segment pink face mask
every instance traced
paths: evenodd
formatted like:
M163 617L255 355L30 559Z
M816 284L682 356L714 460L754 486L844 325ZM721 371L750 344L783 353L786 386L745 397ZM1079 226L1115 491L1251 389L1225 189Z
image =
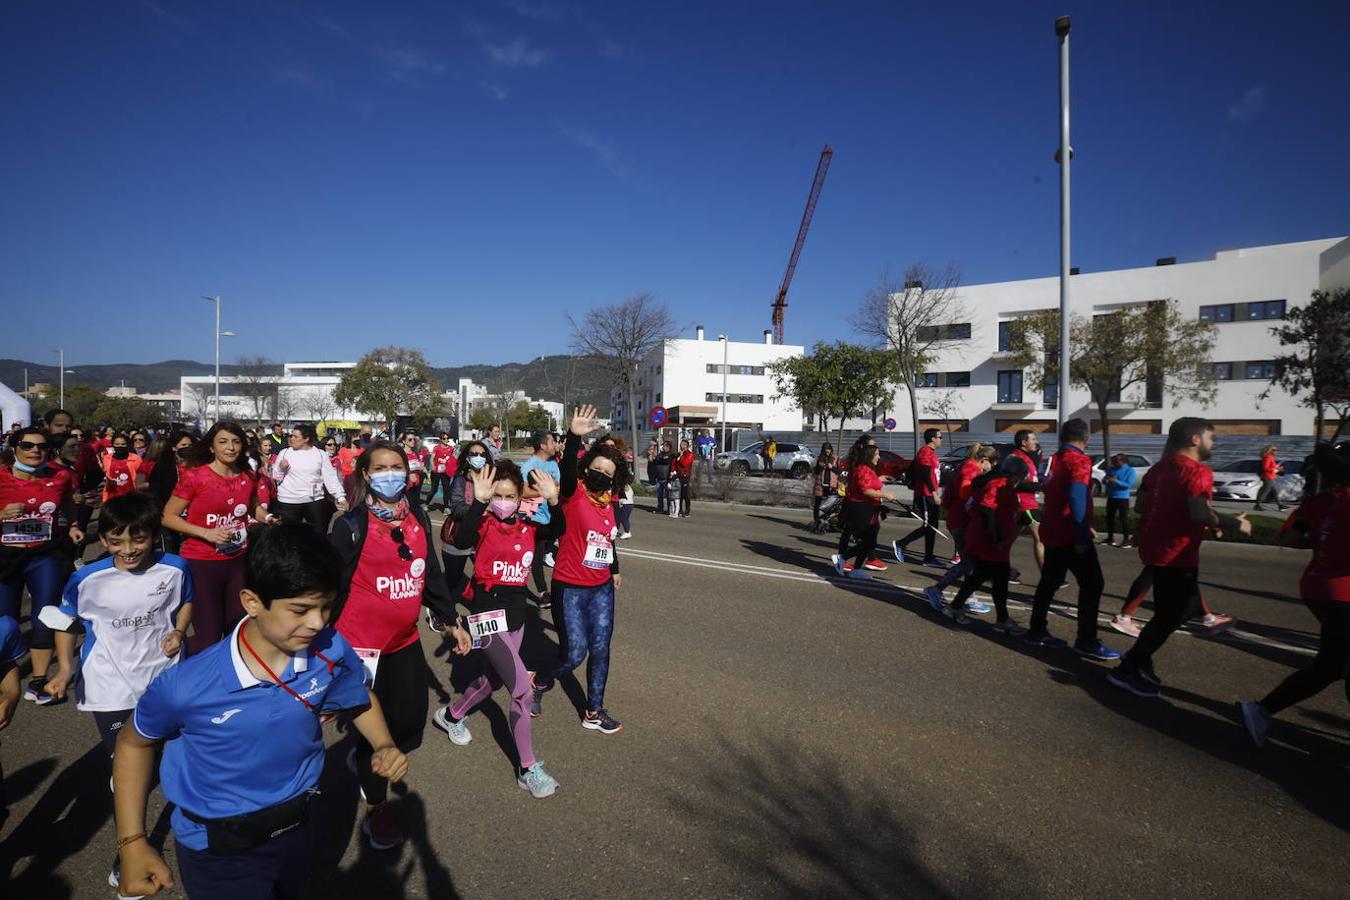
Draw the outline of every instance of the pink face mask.
M489 510L497 519L506 520L512 518L517 513L519 506L519 500L493 499L489 504Z

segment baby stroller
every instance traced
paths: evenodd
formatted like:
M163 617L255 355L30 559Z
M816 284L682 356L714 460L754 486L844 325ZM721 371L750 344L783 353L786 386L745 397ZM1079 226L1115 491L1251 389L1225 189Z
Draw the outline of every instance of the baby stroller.
M817 534L840 530L839 517L843 507L843 497L837 492L832 492L822 498L819 510L819 522L813 524L813 531Z

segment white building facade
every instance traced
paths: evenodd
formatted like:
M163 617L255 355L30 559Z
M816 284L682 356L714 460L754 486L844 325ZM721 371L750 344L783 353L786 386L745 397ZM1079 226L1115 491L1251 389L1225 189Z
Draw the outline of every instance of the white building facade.
M669 414L669 425L720 426L723 420L723 395L725 391L725 418L729 428L749 428L761 431L800 431L803 423L802 412L790 399L774 399L775 387L766 366L781 358L804 355L802 345L773 345L770 332L765 330L763 342L745 342L706 338L703 326L696 326L694 339L674 339L639 363L636 389L638 430L649 430L648 415L653 406L664 406ZM614 431L630 429L628 398L624 385L618 384L611 390L611 415Z
M281 376L269 376L262 385L261 379L250 376L222 376L220 380L220 413L215 412L215 375L193 375L180 377L180 407L183 421L206 423L216 419L255 420L273 420L285 423L304 422L359 422L363 419L357 411L340 407L332 396L343 375L355 366L356 362L322 361L284 363Z
M1164 299L1177 300L1182 315L1215 322L1218 338L1212 355L1218 391L1213 403L1205 406L1170 395L1160 383L1128 387L1108 410L1113 433L1165 433L1172 420L1192 414L1213 420L1220 434L1311 435L1314 413L1277 388L1264 400L1280 346L1271 331L1292 308L1307 304L1313 290L1350 286L1350 237L1320 240L1219 251L1212 260L1178 264L1166 259L1151 267L1071 275L1070 287L1071 313L1088 318L1130 305ZM1055 391L1037 389L1024 372L1009 363L1007 325L1021 315L1059 306L1059 277L963 286L957 291L963 320L954 324L959 339L948 343L926 377L927 386L917 389L921 427L942 427L979 432L1005 432L1019 429L1054 430L1057 416ZM1068 398L1070 415L1089 419L1095 432L1097 413L1086 390L1074 389ZM909 400L902 388L895 397L891 413L904 431L910 425Z

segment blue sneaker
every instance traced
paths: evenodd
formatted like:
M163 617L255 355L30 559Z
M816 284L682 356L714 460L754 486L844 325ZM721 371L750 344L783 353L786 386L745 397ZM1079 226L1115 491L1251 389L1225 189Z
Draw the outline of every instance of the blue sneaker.
M1073 647L1074 652L1080 656L1103 661L1117 660L1122 655L1099 640L1089 644L1075 643Z
M892 546L893 554L898 562L902 564L906 562L905 554L905 550L898 540L892 540Z
M922 564L925 567L944 569L948 568L947 563L934 557L923 559Z
M518 778L518 786L529 791L534 799L544 799L555 793L559 786L556 780L544 770L541 763L536 762L533 766L522 770Z
M831 560L832 566L839 577L847 577L848 572L844 567L844 559L838 554L831 554Z
M1068 642L1062 639L1053 636L1046 632L1028 632L1024 639L1027 644L1040 647L1054 649L1064 648L1068 646Z
M983 603L972 598L965 601L965 609L967 613L982 615L989 613L992 608L989 604Z
M927 586L923 592L925 597L934 611L939 612L942 610L945 598L942 591L935 586Z

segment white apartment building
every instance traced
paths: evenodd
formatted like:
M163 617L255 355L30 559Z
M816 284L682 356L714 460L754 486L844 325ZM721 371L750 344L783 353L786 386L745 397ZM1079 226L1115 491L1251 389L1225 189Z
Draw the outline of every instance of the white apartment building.
M638 429L650 429L647 417L653 405L667 408L670 425L707 426L722 424L724 384L726 397L726 420L729 428L747 428L763 431L800 431L803 423L802 412L790 399L774 399L775 388L766 368L769 363L787 357L804 355L801 345L773 345L772 332L765 330L762 342L743 342L719 339L706 340L704 327L696 326L694 339L674 339L639 363L636 389ZM618 384L611 391L611 415L615 431L630 429L628 400L624 385Z
M1158 383L1128 387L1109 409L1113 433L1164 433L1173 419L1193 414L1212 419L1221 433L1311 435L1314 413L1277 389L1264 401L1258 396L1268 388L1279 346L1270 329L1290 309L1307 303L1313 290L1350 286L1350 239L1345 237L1220 251L1212 259L1180 264L1167 258L1150 267L1071 275L1070 311L1087 318L1142 301L1176 299L1183 314L1215 322L1218 331L1213 358L1218 386L1215 401L1206 407L1169 395ZM951 324L960 338L947 346L927 376L928 386L919 389L920 427L943 426L943 417L935 409L949 400L946 416L954 429L982 432L1055 429L1056 411L1054 389L1039 390L1007 362L1007 323L1028 312L1059 307L1058 276L1010 282L961 286L958 296L965 320ZM1086 390L1074 390L1068 399L1071 415L1088 419L1096 431L1096 411ZM903 390L897 393L891 413L904 431L910 427L909 402Z
M333 399L333 393L343 375L355 366L356 362L320 361L284 363L282 374L267 381L269 397L262 399L264 389L247 376L222 376L220 382L220 418L247 420L259 419L292 422L300 421L317 422L321 421L358 423L363 419L357 411L339 407ZM199 421L204 424L217 418L215 406L215 376L211 375L181 376L179 397L182 418L188 422Z
M563 431L564 413L563 404L557 401L535 400L520 390L510 391L503 395L491 395L486 386L478 384L468 378L459 378L456 395L458 419L460 426L460 439L466 439L472 436L473 430L469 425L469 418L474 409L486 405L496 405L500 400L510 406L523 402L532 407L540 407L549 415L554 430Z

